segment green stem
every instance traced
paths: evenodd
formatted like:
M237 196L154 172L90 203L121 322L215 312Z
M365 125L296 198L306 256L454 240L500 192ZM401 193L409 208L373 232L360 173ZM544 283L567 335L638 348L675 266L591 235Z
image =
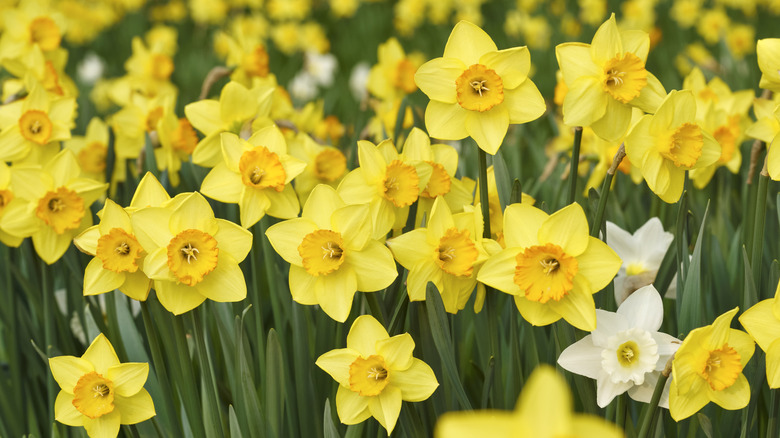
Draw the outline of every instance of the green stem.
M583 130L584 129L580 126L574 128L574 140L572 152L570 174L569 172L570 187L567 205L575 202L578 176L578 168L580 153L581 142Z
M763 239L765 223L767 196L767 190L769 177L765 170L760 173L758 184L758 190L756 200L752 244L751 259L750 259L754 280L757 290L761 290L761 285L760 281L763 249Z
M624 393L617 396L616 419L616 424L621 430L625 430L626 419L627 409L627 405L626 394Z
M666 383L669 377L670 376L666 369L660 375L652 396L651 400L641 420L641 425L639 433L636 437L640 438L647 438L650 431L657 408ZM667 368L671 367L668 364Z
M615 172L625 156L625 149L623 145L621 145L613 159L612 165L610 167L607 171L602 187L599 198L597 209L590 232L590 236L598 238L599 232L603 227L604 223L604 218L606 207L611 185ZM603 237L606 242L606 233Z
M201 419L202 413L200 397L197 390L200 386L195 378L189 351L188 343L181 316L172 316L174 332L174 342L180 368L181 377L188 390L182 392L182 399L185 409L193 434L199 437L205 437L205 430Z
M478 147L478 168L479 194L484 225L483 232L483 238L491 238L489 206L488 184L487 175L487 155L485 151Z
M216 381L212 364L209 358L204 336L202 324L200 318L200 313L204 307L202 304L200 307L188 312L189 318L193 329L201 371L203 375L201 380L205 381L204 387L210 408L206 409L210 421L206 424L212 428L207 435L210 437L219 437L223 436L222 421L222 410L218 400Z
M43 314L44 322L44 340L45 344L44 351L47 357L51 357L53 344L55 335L54 332L54 306L56 306L50 268L43 260L40 260L40 275L42 287ZM54 410L55 390L53 376L47 372L46 382L47 394L47 402L49 417L49 424L54 423Z

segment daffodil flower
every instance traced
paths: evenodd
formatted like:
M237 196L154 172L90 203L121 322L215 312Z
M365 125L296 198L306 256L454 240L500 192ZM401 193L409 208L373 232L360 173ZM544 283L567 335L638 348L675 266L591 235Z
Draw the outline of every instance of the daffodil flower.
M780 282L775 293L774 298L763 300L747 310L739 317L739 321L748 333L766 354L766 376L770 388L780 388L780 316Z
M293 299L299 303L307 305L319 304L323 311L337 321L344 323L350 312L355 291L372 292L388 287L398 275L389 249L373 238L368 205L347 205L331 186L319 185L312 191L304 207L302 217L288 220L271 226L265 233L274 249L290 264L289 283Z
M431 368L423 361L411 356L416 344L408 333L391 337L378 321L369 315L363 315L356 319L349 331L346 348L333 350L323 354L316 360L316 365L333 377L339 385L336 397L337 414L342 423L350 425L360 423L373 416L386 430L388 434L392 432L398 419L403 401L416 402L428 399L439 385Z
M88 124L85 136L74 136L69 140L65 141L64 146L73 151L77 158L83 176L89 178L99 181L104 182L106 178L105 171L106 171L109 137L109 129L105 122L97 117L93 117Z
M681 342L668 334L658 332L663 318L663 305L661 297L652 285L637 290L620 305L616 313L597 309L597 326L593 332L565 349L558 358L558 364L568 371L597 380L597 404L602 408L607 406L616 396L627 392L632 399L649 404L660 374ZM668 408L668 381L659 405Z
M61 390L57 396L54 407L55 420L66 425L76 427L84 427L90 438L113 438L119 435L120 426L139 423L152 417L156 414L151 396L144 387L149 371L149 365L145 363L120 363L112 345L104 335L100 333L81 357L63 356L49 358L49 364L53 376Z
M407 280L407 291L412 302L425 300L427 283L432 281L441 295L446 312L455 313L464 308L477 283L477 275L482 265L489 255L488 248L494 253L500 249L495 241L482 238L482 222L481 211L477 209L453 215L442 197L438 197L434 202L431 215L426 227L416 229L389 240L388 244L398 262L410 271Z
M671 417L676 421L680 421L691 416L711 401L728 410L736 410L744 408L750 400L750 389L748 381L742 371L754 353L755 344L747 333L729 327L739 308L735 308L718 317L713 324L693 330L686 337L676 353L672 365L672 381L669 394L669 402Z
M393 100L414 92L418 89L415 80L415 74L420 64L416 58L406 55L402 47L396 38L392 37L384 43L379 44L377 54L379 63L371 68L368 79L367 86L370 93L380 99L385 100Z
M695 100L691 91L672 91L660 105L655 115L644 115L625 138L625 151L631 162L639 166L649 188L665 202L673 203L678 201L682 193L686 171L708 166L716 162L721 157L721 148L717 141L696 122L697 109Z
M460 21L454 28L446 44L443 57L433 59L420 66L415 75L415 81L420 89L430 98L425 114L425 123L431 137L447 140L458 140L469 136L473 138L481 149L490 154L495 154L501 145L510 124L525 123L539 118L546 110L545 102L534 83L527 77L531 64L528 47L519 47L499 51L490 37L479 27L466 21Z
M599 27L590 44L578 43L566 43L556 46L556 56L568 91L563 103L564 123L569 126L590 126L597 135L609 141L616 141L627 132L632 115L632 107L637 107L646 112L654 112L666 94L661 82L645 68L650 42L648 33L641 31L618 31L614 13L610 18Z
M319 184L326 184L336 188L347 171L347 161L343 152L335 147L321 145L314 141L308 134L299 133L288 143L290 156L291 155L306 163L306 168L294 179L294 187L301 203L305 203L312 190Z
M616 426L597 416L573 413L573 405L572 396L564 378L549 365L540 365L532 374L524 386L513 412L493 410L470 412L456 412L444 414L437 422L434 438L469 438L477 436L486 436L498 438L519 437L550 438L562 437L585 438L619 438L624 436L623 432Z
M762 73L758 87L775 91L780 91L780 38L766 38L757 41L756 48L757 58L759 67Z
M162 305L176 315L192 310L208 298L220 302L235 302L245 298L247 289L243 273L238 265L247 255L251 247L252 234L230 221L215 218L210 206L203 196L196 192L182 194L173 199L164 207L147 207L134 212L131 218L132 227L136 232L135 236L147 254L142 267L145 274L154 281L154 288Z
M305 169L306 163L288 155L286 142L280 130L274 125L263 128L246 141L231 133L221 134L224 161L216 165L203 180L200 192L209 197L227 203L238 203L240 210L240 220L243 227L248 228L258 222L265 214L284 219L295 217L301 209L298 199L290 182Z
M581 206L574 203L550 215L537 208L524 204L511 204L504 212L504 234L506 249L490 257L482 267L477 278L480 282L514 296L516 304L522 316L534 326L548 325L562 318L575 327L589 331L596 329L595 304L592 295L607 286L621 267L620 258L604 242L589 236L587 220Z
M0 225L2 222L2 218L9 205L15 198L14 192L11 186L11 170L4 162L0 161ZM23 237L11 235L0 227L0 242L10 247L18 247L23 240ZM24 202L23 200L17 199L16 202Z

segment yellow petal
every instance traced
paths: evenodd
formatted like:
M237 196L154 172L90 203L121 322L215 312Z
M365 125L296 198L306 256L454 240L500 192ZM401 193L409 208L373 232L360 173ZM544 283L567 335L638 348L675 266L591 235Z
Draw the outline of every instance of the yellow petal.
M152 284L151 281L142 270L138 270L133 273L125 273L125 282L119 288L120 291L132 299L139 301L145 301L147 298Z
M479 63L495 71L500 77L503 83L504 89L514 89L527 79L531 64L530 57L530 53L527 47L519 47L486 53L480 57Z
M578 436L587 437L612 438L621 438L625 436L622 430L615 425L599 417L591 415L575 415L572 422L571 430L576 432Z
M457 96L455 83L457 78L465 71L468 66L458 59L441 57L433 59L420 66L414 76L415 82L420 89L432 100L452 104L457 103Z
M109 233L113 228L120 228L126 231L131 231L132 227L130 217L126 211L120 206L110 199L107 199L104 206L100 224L98 225L101 235Z
M469 111L456 104L449 104L431 100L426 107L425 116L425 125L431 137L446 140L458 140L469 136L465 125Z
M515 124L526 123L540 117L546 110L546 104L541 94L535 84L529 79L521 83L516 89L504 89L505 99L503 105L506 107L509 115L509 124Z
M392 384L401 389L403 400L413 402L423 401L429 398L439 385L432 368L420 359L412 358L412 363L410 367L403 371L393 371Z
M591 45L591 56L597 65L602 65L609 60L624 53L624 50L620 34L618 30L614 14L614 12L610 18L599 27L594 36Z
M93 365L95 372L102 375L106 375L109 368L120 363L113 347L106 337L102 333L96 337L82 356L82 358Z
M125 273L119 273L109 270L103 268L103 263L99 258L95 257L90 261L85 269L84 278L84 288L83 292L84 296L95 295L112 291L120 287L125 282Z
M223 158L220 136L221 131L217 131L204 137L196 146L192 154L192 161L196 164L205 167L213 167L222 162Z
M218 231L218 226L212 210L209 204L199 192L194 192L186 197L183 201L171 214L169 224L169 228L173 234L178 234L189 229L196 229L207 233L213 236Z
M412 354L415 347L415 344L412 338L407 332L403 334L380 340L376 342L377 353L382 356L392 373L392 384L395 386L400 386L396 380L396 372L400 372L409 368L413 362Z
M486 53L496 51L497 47L490 37L479 27L467 21L460 21L456 25L450 35L446 44L443 56L446 58L456 58L463 62L467 67L478 63L481 56Z
M624 143L626 155L632 163L641 164L645 155L650 151L654 152L655 144L655 137L650 133L651 115L644 115L639 120L631 129L625 139Z
M362 422L371 417L368 406L368 401L370 397L364 397L344 386L339 386L336 397L337 412L341 422L348 425L357 424Z
M65 391L60 391L56 398L54 408L55 420L68 426L79 427L84 425L84 420L89 419L78 411L73 404L74 395L66 393Z
M589 126L594 122L604 116L610 98L607 93L603 91L601 85L595 77L580 77L571 84L565 97L563 107L564 123L569 126Z
M42 226L37 232L32 235L32 242L38 256L48 264L52 264L60 258L69 247L72 240L72 235L68 233L58 234L49 226ZM4 229L9 230L4 225ZM4 216L8 216L7 212Z
M73 390L80 378L84 375L94 371L94 367L92 363L82 358L71 356L60 356L49 358L49 366L52 372L53 377L63 391L69 394L73 395Z
M360 356L356 351L346 348L341 349L334 349L323 354L316 360L315 364L336 380L340 385L349 387L349 370L352 363Z
M300 211L300 204L298 198L292 185L287 184L281 192L271 189L265 189L265 195L270 202L270 204L266 210L266 214L281 219L288 219L297 217ZM248 192L251 190L245 190Z
M353 255L348 253L346 262L351 266L355 273L357 282L357 290L364 292L371 292L380 290L389 286L398 275L395 266L392 254L388 248L376 241L372 240L367 243L363 249Z
M315 292L316 287L315 286L319 278L311 275L303 268L295 265L291 265L289 276L290 289L293 300L301 304L308 305L314 305L318 304Z
M146 420L156 415L152 399L148 391L142 388L139 392L129 397L124 397L120 395L115 396L114 404L121 413L121 424L135 424Z
M149 363L122 363L109 368L106 377L114 383L114 389L117 394L125 397L129 397L138 393L143 387L148 377L149 371Z
M503 141L509 126L509 112L505 105L499 105L490 110L479 113L470 111L466 118L466 131L475 141L480 148L489 154L494 155L496 154Z
M740 356L740 361L743 367L748 363L755 351L755 343L750 335L744 332L734 329L729 329L728 342L729 347L734 348Z
M426 298L426 289L429 281L437 285L441 283L441 278L444 273L431 259L421 259L414 264L409 270L407 278L407 291L410 301L424 301Z
M550 366L540 366L531 376L526 383L520 396L516 410L520 421L528 425L531 433L527 436L547 437L560 436L566 436L571 432L572 408L571 394L563 377Z
M321 276L315 284L315 293L318 303L323 311L334 320L343 323L348 317L352 307L354 295L357 289L357 280L355 272L351 269L347 269L341 268L327 275Z
M377 354L376 345L376 341L390 338L387 332L384 328L376 319L369 315L363 315L355 319L347 337L347 347L356 351L362 356L366 357Z
M572 84L579 78L583 76L590 76L596 78L600 77L601 73L600 68L596 65L591 57L589 44L579 43L564 43L556 46L555 51L559 66L566 84Z
M219 102L212 99L205 99L188 104L184 107L184 111L187 118L193 127L205 135L208 135L221 130L221 123L219 109Z
M365 176L362 168L357 168L346 175L342 180L337 189L339 196L348 203L353 204L359 204L368 203L378 194L376 184L369 183Z
M205 276L203 280L195 286L200 294L211 300L219 302L235 302L243 300L246 296L247 292L246 283L243 273L239 266L237 261L227 253L220 253L218 259L217 265L215 269Z
M652 113L656 112L656 111L667 95L665 89L656 76L649 72L647 72L647 83L641 90L639 95L630 102L632 106L636 107L645 112Z
M244 151L250 149L250 147L245 140L242 139L232 132L221 132L220 137L221 151L224 162L228 169L235 173L239 173L239 165L240 159Z
M539 244L538 231L544 222L549 216L541 210L526 203L512 204L507 207L504 212L504 223L505 241L507 247L516 247L522 249ZM520 223L525 225L522 227L513 226Z
M589 229L586 216L582 208L579 204L575 203L567 206L548 217L542 224L538 232L538 239L540 243L552 243L557 245L562 248L567 255L576 257L583 253L588 246L589 240Z
M769 351L770 345L780 338L780 324L772 312L773 299L768 299L760 302L747 310L739 317L739 321L745 329L765 352Z
M517 295L521 293L519 286L514 281L514 277L515 269L517 265L516 258L518 252L517 248L510 247L490 257L480 269L477 278L478 281L503 292L513 295Z
M253 237L252 233L244 229L232 222L222 219L217 219L219 229L213 237L217 240L220 250L232 256L236 261L240 262L244 260L251 249Z
M175 315L179 315L195 308L205 301L206 297L197 292L196 288L179 283L178 284L172 281L165 281L155 280L154 285L160 303L169 311Z
M401 390L393 385L387 385L378 396L370 397L368 405L372 416L386 429L388 434L392 432L399 416L402 403Z
M578 274L588 279L594 293L599 291L606 287L612 280L619 270L622 262L619 256L606 244L600 240L593 237L588 237L589 242L586 251L577 257L578 265Z
M497 437L522 436L531 436L529 435L522 435L523 425L511 412L492 410L483 410L465 413L448 412L441 416L436 424L435 433L435 438L470 438L478 436Z
M317 227L309 218L295 218L272 225L267 229L266 236L274 249L284 260L293 265L302 266L302 260L298 248L302 241L303 237L315 231Z
M630 52L634 54L644 62L646 61L650 46L650 38L647 32L640 30L626 30L619 32L623 47L624 52Z
M418 228L391 239L387 243L398 263L409 269L419 261L429 255L433 255L434 249L431 245L427 243L427 230Z
M369 209L367 205L355 205L345 206L336 210L329 216L330 220L328 224L320 228L329 229L339 232L344 240L344 245L347 249L359 251L363 249L371 238L373 233L371 218Z
M612 98L606 99L607 104L607 108L603 117L595 121L590 125L594 133L603 139L608 141L617 143L619 139L623 137L628 130L632 116L632 110L630 106L622 103Z
M711 400L723 408L729 410L736 410L741 409L747 406L750 400L750 388L747 380L744 374L740 373L735 382L731 386L719 391L712 390L708 387L709 391L708 392Z
M303 208L301 216L314 222L318 228L325 229L331 229L332 223L331 217L336 210L344 207L345 203L333 187L323 184L318 184L311 192Z
M770 387L774 389L780 388L780 343L776 339L766 351L766 364L767 380Z
M536 301L527 300L523 294L515 295L515 303L523 318L532 325L537 326L546 326L561 319L561 315L554 311L546 304L542 304Z
M275 191L272 189L257 189L249 187L243 187L240 198L238 203L240 208L240 221L243 228L248 228L255 224L263 218L272 204L268 196L270 191Z
M242 122L251 118L258 112L258 94L248 89L238 82L230 81L223 88L220 95L220 116L223 123Z
M170 199L170 197L161 184L151 172L147 172L141 180L134 194L130 204L131 207L139 208L148 207L159 207Z
M238 203L244 186L241 180L240 174L233 172L227 168L226 163L219 163L209 172L203 180L200 190L204 195L224 203Z
M552 300L547 303L553 311L559 314L571 325L582 330L591 331L596 328L596 319L595 304L592 295L593 293L587 281L580 276L575 276L574 281L574 288L563 298L559 301Z

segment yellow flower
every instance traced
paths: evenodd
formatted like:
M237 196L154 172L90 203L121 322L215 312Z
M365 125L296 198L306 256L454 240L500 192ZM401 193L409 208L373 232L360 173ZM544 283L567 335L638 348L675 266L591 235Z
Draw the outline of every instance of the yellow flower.
M184 109L187 118L194 128L203 133L205 137L199 142L192 154L193 163L207 167L215 167L222 159L221 155L220 134L227 131L246 138L251 130L253 121L259 117L264 119L269 113L275 88L258 85L248 89L239 83L231 81L223 87L219 100L206 99L188 104Z
M336 321L344 322L350 312L355 291L372 292L387 288L398 275L390 250L373 238L368 205L346 205L333 188L326 185L318 185L312 192L304 207L302 217L275 224L267 230L266 234L273 248L291 265L289 275L290 290L295 301L307 305L319 304L323 311Z
M221 134L223 156L225 161L216 165L203 180L201 191L204 195L222 202L239 204L241 225L248 228L258 222L266 213L272 216L285 219L297 216L300 206L294 190L290 182L305 169L305 163L287 154L287 148L285 138L274 124L259 131L246 141L231 133Z
M414 203L425 188L431 176L432 170L430 164L417 160L411 160L399 154L391 140L385 140L378 145L365 141L358 141L358 153L360 167L347 174L339 185L338 192L344 201L351 204L369 204L374 230L374 238L380 238L385 235L392 229L402 228L406 221L410 205Z
M739 321L748 333L766 354L766 376L770 388L780 388L780 341L780 297L780 282L772 299L763 300L747 310L739 317Z
M525 46L498 51L496 45L484 31L472 23L461 21L454 28L445 47L444 56L427 62L420 67L415 75L415 82L430 99L425 115L426 127L432 137L448 140L456 140L471 136L486 153L495 154L501 145L510 124L525 123L539 118L546 109L544 101L536 86L527 76L531 65L529 51Z
M370 93L380 99L385 100L394 100L416 91L415 74L420 64L417 59L407 56L397 39L393 37L378 46L378 64L372 67L370 71L367 85Z
M363 315L356 319L349 331L346 348L328 351L318 358L316 364L334 378L339 384L336 399L337 412L342 423L350 425L360 423L373 416L390 434L394 428L400 413L402 401L415 402L427 400L439 385L431 368L425 362L411 356L416 344L408 333L391 337L378 321L369 315Z
M624 436L622 430L598 416L572 413L573 403L571 393L564 378L548 365L542 365L535 370L527 381L519 398L514 412L490 410L464 413L454 412L444 414L437 423L434 437L439 438L470 438L475 436L553 438L557 437L606 438L619 438Z
M76 136L65 142L65 148L71 149L76 156L83 176L97 180L102 182L106 180L106 161L108 153L109 129L107 125L98 117L93 117L88 124L85 136Z
M780 91L780 38L767 38L758 40L756 47L758 62L762 74L759 85L761 88L768 89L775 91Z
M504 221L503 219L504 213L501 207L495 175L494 166L489 166L487 171L488 196L491 233L500 244L504 247ZM530 205L534 205L535 199L526 193L522 193L521 198L521 203ZM481 202L480 198L479 184L475 191L474 206Z
M500 249L495 241L482 238L482 218L479 208L452 216L449 208L443 198L439 197L434 202L433 209L426 228L419 228L387 241L397 261L410 271L407 280L407 289L410 301L420 301L425 300L427 282L433 282L440 293L447 313L455 313L464 308L477 283L477 275L490 252L496 252Z
M54 407L55 418L58 422L75 427L84 427L90 438L112 438L118 436L120 425L135 424L146 420L156 415L151 395L143 387L148 377L149 367L147 363L120 363L112 345L104 335L100 333L81 357L69 356L57 356L49 359L49 365L54 378L61 389L57 396Z
M295 179L295 189L301 203L305 203L312 190L319 184L325 184L336 188L347 171L347 161L343 152L335 147L321 145L316 142L308 135L304 133L298 133L289 143L289 151L291 155L306 163L306 167Z
M188 161L199 140L195 131L189 121L185 118L178 118L175 113L172 107L167 106L163 108L163 114L157 126L157 133L159 141L161 147L154 149L155 158L158 170L162 171L167 170L169 179L172 186L177 187L180 181L179 172L183 161Z
M604 242L589 236L587 219L581 207L576 202L550 215L539 209L526 204L513 204L507 207L504 213L504 226L506 249L492 256L483 266L477 278L482 283L515 296L515 302L522 316L533 325L547 325L563 318L572 325L583 330L592 331L596 326L596 312L592 295L608 285L620 268L621 260ZM515 224L525 224L521 228Z
M118 289L129 297L139 301L145 301L151 287L151 281L140 268L146 254L134 234L129 213L108 198L102 213L100 224L89 228L74 239L74 244L83 252L95 256L86 267L84 275L84 296L100 294Z
M60 150L58 141L70 138L70 129L75 108L75 98L63 98L51 99L39 83L35 83L29 91L29 95L25 98L0 107L0 119L8 123L0 132L0 161L18 161L22 160L34 164L42 164L51 159Z
M64 29L65 18L46 3L35 0L22 1L17 7L4 11L4 31L0 43L0 59L14 59L22 56L32 50L34 46L38 46L42 52L51 52L59 49Z
M742 409L748 404L750 397L750 390L748 382L742 371L754 353L755 344L747 333L729 327L739 308L735 308L719 316L712 325L695 329L688 334L677 351L672 364L672 381L669 394L670 414L675 421L680 421L691 416L711 401L728 410Z
M181 194L162 207L146 207L133 213L131 220L136 239L147 253L142 267L145 274L153 280L158 299L165 308L177 315L192 310L208 298L219 302L235 302L246 298L246 284L243 273L238 265L248 254L252 241L252 235L241 227L223 219L216 219L207 201L198 192Z
M599 27L590 45L581 43L566 43L556 46L556 56L568 90L563 105L564 124L571 126L590 126L597 135L609 141L616 141L628 131L632 114L631 107L637 107L646 112L654 112L666 94L659 80L645 68L650 42L648 34L642 31L618 31L614 15Z
M721 157L721 148L717 141L696 122L696 102L691 91L672 91L659 107L656 115L644 115L625 138L625 151L630 161L639 167L650 189L666 202L673 203L679 199L682 193L686 171L708 166L716 162Z
M14 199L15 197L13 189L11 185L11 170L4 162L0 161L0 225L2 222L2 218L9 205ZM0 228L0 242L10 247L18 247L24 239L22 237L12 235ZM24 202L23 200L17 199L16 202Z
M79 177L80 171L76 158L70 150L63 150L42 168L30 167L14 168L11 173L11 180L14 190L14 195L25 202L12 202L6 208L0 222L0 227L9 234L21 237L31 236L37 254L48 264L52 264L62 256L69 246L74 236L92 224L92 215L89 209L90 205L104 194L108 185L89 179Z

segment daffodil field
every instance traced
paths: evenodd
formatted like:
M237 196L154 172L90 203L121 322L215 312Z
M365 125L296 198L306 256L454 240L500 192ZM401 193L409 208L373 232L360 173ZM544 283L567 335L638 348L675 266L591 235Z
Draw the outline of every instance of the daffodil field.
M780 0L0 0L0 437L164 438L337 437L768 437L780 437L780 124Z

